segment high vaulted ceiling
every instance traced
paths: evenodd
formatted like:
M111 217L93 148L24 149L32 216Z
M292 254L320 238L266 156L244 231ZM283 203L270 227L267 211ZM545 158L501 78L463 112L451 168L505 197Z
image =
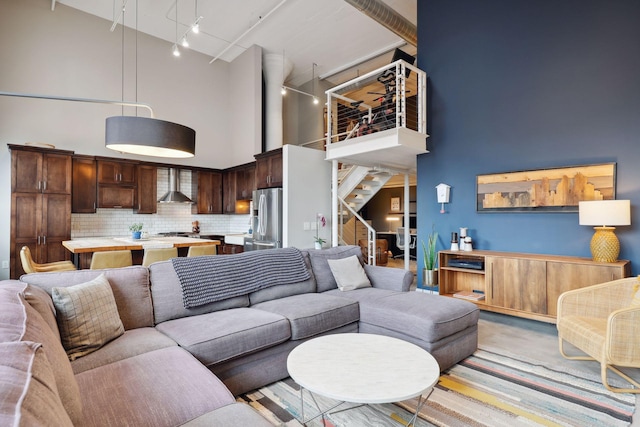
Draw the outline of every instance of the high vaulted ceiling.
M333 84L338 84L391 62L393 48L401 46L402 50L415 55L416 47L407 44L397 35L361 12L343 0L126 0L124 22L126 26L168 41L167 54L171 56L171 46L177 42L181 50L180 42L186 33L190 48L216 59L229 62L254 44L262 47L265 52L282 54L293 63L293 70L284 84L295 87L312 80L312 75L325 78ZM52 0L52 8L63 4L106 19L105 31L109 31L112 22L118 20L124 0ZM411 22L416 25L417 0L382 0L389 6ZM202 16L199 34L190 33L189 29L198 16ZM366 62L360 61L386 51L388 53ZM344 72L334 73L348 65L355 65ZM177 7L177 30L176 25L176 3Z

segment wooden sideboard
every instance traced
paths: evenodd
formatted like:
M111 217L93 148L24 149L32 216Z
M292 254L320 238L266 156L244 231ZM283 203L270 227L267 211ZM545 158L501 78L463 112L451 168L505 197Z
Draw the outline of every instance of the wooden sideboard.
M452 297L456 292L467 291L485 295L484 300L474 301L481 309L526 318L555 323L558 297L566 291L630 276L630 262L623 260L612 263L595 262L589 258L487 251L443 251L439 252L439 264L438 274L439 294ZM461 259L466 267L455 266Z

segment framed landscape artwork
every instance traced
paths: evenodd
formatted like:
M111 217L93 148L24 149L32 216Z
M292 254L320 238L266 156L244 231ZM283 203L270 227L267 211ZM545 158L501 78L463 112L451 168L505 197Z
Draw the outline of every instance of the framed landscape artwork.
M612 163L599 164L502 173L478 175L476 184L477 212L578 212L578 201L595 200L615 200L615 186L616 164Z

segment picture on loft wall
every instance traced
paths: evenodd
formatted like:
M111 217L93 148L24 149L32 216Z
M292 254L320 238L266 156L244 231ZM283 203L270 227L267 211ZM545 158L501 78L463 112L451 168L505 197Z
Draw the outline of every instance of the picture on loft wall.
M578 201L595 200L615 200L615 185L616 163L611 163L578 166L478 175L476 184L477 206L477 212L578 212Z

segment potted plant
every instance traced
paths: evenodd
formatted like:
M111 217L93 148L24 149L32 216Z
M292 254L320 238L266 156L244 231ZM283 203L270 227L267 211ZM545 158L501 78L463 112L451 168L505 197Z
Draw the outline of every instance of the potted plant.
M320 228L324 228L326 225L326 219L323 214L319 213L318 212L316 219L316 235L314 239L315 244L314 245L315 249L322 249L322 245L327 241L319 236Z
M423 283L425 287L432 287L437 284L436 281L436 275L437 253L436 249L438 234L433 228L432 231L428 236L427 245L423 240L422 242L424 262L424 266Z
M143 227L143 223L135 223L131 225L130 224L129 229L132 233L132 238L135 239L140 239L141 237L141 231Z

